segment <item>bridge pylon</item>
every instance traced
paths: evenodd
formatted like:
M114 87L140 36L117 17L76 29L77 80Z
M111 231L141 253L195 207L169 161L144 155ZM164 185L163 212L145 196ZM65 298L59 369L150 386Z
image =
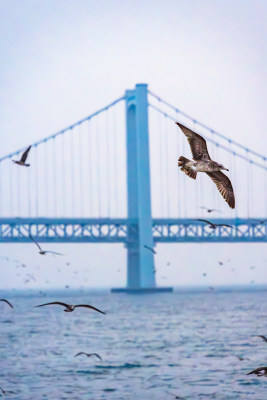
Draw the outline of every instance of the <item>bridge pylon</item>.
M132 229L129 229L127 240L127 288L113 288L112 292L142 293L155 292L169 292L173 289L169 287L156 287L154 257L154 242L152 234L152 225L151 204L150 179L149 145L147 84L137 84L133 90L127 90L125 95L126 117L127 177L128 217L132 222Z

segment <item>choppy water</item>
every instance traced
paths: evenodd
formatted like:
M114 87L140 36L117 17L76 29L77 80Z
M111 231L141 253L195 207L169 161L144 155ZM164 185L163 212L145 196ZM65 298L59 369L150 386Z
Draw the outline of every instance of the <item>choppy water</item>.
M0 385L9 393L4 397L16 400L32 399L67 400L134 399L172 399L171 392L189 399L267 399L267 378L245 375L252 369L267 364L267 343L250 335L267 333L266 292L235 293L220 293L135 295L95 294L79 296L64 296L20 298L11 299L15 306L14 312L4 304L0 304ZM35 309L34 305L59 299L74 304L88 302L108 313L104 315L85 309L77 309L72 313L64 313L60 306L51 306ZM97 352L102 356L103 362L93 358L73 357L78 351ZM242 362L235 356L245 357Z

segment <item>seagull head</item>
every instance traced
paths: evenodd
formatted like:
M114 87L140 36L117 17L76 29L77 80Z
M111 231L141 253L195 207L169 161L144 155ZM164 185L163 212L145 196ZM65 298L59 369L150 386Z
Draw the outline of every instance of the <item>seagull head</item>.
M218 166L220 170L224 170L229 171L229 169L228 169L221 164L218 165Z

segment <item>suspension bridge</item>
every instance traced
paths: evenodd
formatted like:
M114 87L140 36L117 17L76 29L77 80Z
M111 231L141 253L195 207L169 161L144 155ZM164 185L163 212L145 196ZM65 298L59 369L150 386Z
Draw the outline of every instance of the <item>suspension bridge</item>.
M30 168L24 168L14 165L11 160L20 156L22 149L0 158L0 243L26 243L30 241L29 233L39 242L68 243L124 243L127 253L127 286L113 291L139 292L152 291L168 291L172 288L157 288L154 270L155 247L157 243L232 243L267 242L267 202L267 158L201 123L164 100L149 90L146 84L137 84L133 90L127 90L124 95L103 108L70 126L33 144L29 157ZM237 197L235 210L229 209L212 182L202 173L194 182L178 170L177 161L179 154L191 157L189 147L184 136L175 125L173 121L178 121L204 136L208 142L211 156L228 167L231 180ZM223 226L213 229L197 219L208 216L203 206L217 209L216 218L208 218L211 222L232 225L234 229Z

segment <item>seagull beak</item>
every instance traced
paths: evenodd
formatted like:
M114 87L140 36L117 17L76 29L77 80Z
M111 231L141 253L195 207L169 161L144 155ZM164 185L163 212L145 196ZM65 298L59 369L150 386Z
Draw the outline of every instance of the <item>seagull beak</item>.
M229 169L225 168L221 168L224 170L229 171Z

